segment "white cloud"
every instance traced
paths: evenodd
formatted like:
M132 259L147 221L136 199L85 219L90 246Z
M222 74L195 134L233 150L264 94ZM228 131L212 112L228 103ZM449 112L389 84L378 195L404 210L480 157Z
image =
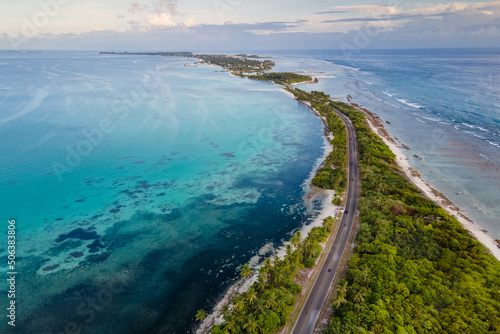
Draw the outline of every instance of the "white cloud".
M248 48L269 48L322 47L334 47L342 40L351 41L356 33L368 27L378 27L381 33L375 37L369 47L411 47L413 42L418 47L432 41L439 46L451 46L498 45L500 25L500 1L472 3L466 2L432 4L427 2L408 3L403 6L384 6L368 5L346 6L332 6L330 10L308 15L297 11L293 20L284 20L281 12L274 12L275 21L265 20L254 24L241 21L249 19L235 16L225 22L208 19L211 8L207 9L199 6L195 10L178 8L177 0L131 0L140 1L131 3L129 13L122 15L124 9L118 8L114 11L106 7L75 4L70 8L65 8L64 17L51 19L51 25L57 26L58 30L47 27L42 33L50 32L54 35L44 37L44 42L57 39L57 31L73 32L87 41L102 39L106 36L120 36L125 46L130 45L128 35L135 44L145 46L147 41L156 47L156 38L161 41L167 34L171 40L171 45L187 44L188 36L191 48L198 49L197 45L222 46ZM37 45L33 39L33 48L43 48L41 39ZM112 40L117 44L121 42L109 37L106 41ZM209 25L205 22L216 22ZM78 38L73 36L72 42Z
M184 23L185 26L190 27L195 25L196 24L193 17L189 17L191 18L185 20Z
M389 15L398 13L400 11L397 7L393 6L388 6L368 5L356 5L352 6L336 6L334 9L337 11L356 12L360 12L372 15Z
M153 26L175 26L176 24L170 19L170 15L165 13L161 13L159 14L149 15L145 15L147 22Z
M141 2L135 2L130 4L131 8L130 7L129 12L133 14L140 13L144 11L148 8L148 6L140 3Z

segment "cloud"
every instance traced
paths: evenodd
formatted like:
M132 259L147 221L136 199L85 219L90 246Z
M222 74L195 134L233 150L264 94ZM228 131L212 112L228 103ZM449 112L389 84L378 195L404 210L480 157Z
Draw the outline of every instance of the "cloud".
M412 7L396 8L389 6L354 6L334 7L331 11L312 14L308 16L300 16L298 20L250 23L226 22L222 24L201 24L195 20L197 16L186 16L177 11L177 1L158 0L145 3L135 2L130 4L130 8L137 14L131 17L123 31L94 31L74 36L64 35L44 35L43 37L30 39L25 48L55 49L64 48L110 50L191 50L198 52L209 50L214 52L227 50L337 48L344 44L353 44L357 35L361 34L371 27L378 27L376 36L371 36L365 48L444 47L463 47L499 45L500 35L500 1L485 3L430 4L426 3L416 4ZM10 48L8 36L0 34L0 48ZM167 5L172 5L175 11Z
M176 16L177 14L177 0L152 0L152 7L155 13L158 14L167 13L167 12L172 16Z
M337 14L348 13L348 11L346 10L333 10L331 11L326 11L314 13L316 15L335 14Z
M170 15L177 15L177 12L176 3L174 4L175 3L171 3L167 4L167 6L168 11L172 14Z
M193 17L189 17L191 18L184 20L184 25L188 27L194 26L195 24L194 18Z
M302 23L309 22L306 20L299 20L292 22L269 22L249 24L231 24L239 29L257 34L267 34L288 32L299 27Z
M430 14L424 15L426 14L401 14L385 16L375 17L360 17L348 18L332 20L327 20L321 22L323 23L347 22L360 22L385 21L389 21L406 20L427 17L443 17L441 16L452 14L452 12L444 12L442 13Z
M130 3L130 7L129 12L132 14L138 15L134 20L129 21L129 25L139 25L141 21L144 26L150 25L151 26L166 26L170 27L179 24L171 19L178 14L177 7L177 0L151 0L147 3L141 2L136 2ZM194 18L192 20L187 18L184 22L185 25L194 25Z
M129 12L133 14L149 13L150 14L158 14L167 13L171 16L175 16L178 14L177 9L178 4L177 0L151 0L148 4L137 2L130 3L130 7Z
M351 6L336 6L335 9L340 11L355 12L360 12L369 14L373 14L376 13L380 15L385 14L394 14L398 12L398 8L394 6L384 5L355 5Z
M145 12L143 11L147 10L148 6L140 3L139 2L135 2L130 4L131 8L129 10L130 13L135 14Z
M147 15L145 17L147 21L147 22L153 26L174 26L177 24L170 20L170 15L165 13L159 13L161 14Z

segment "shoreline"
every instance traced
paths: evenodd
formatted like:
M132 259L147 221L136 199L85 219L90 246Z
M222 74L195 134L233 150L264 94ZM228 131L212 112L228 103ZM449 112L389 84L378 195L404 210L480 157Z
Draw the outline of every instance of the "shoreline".
M304 193L303 200L305 205L308 210L312 210L312 201L320 199L322 202L322 208L312 220L309 224L304 224L297 230L291 232L294 233L300 230L303 240L311 229L318 226L322 226L323 219L330 216L335 217L340 211L341 206L337 206L332 203L335 194L335 190L323 189L316 187L312 184L312 180L319 169L321 169L333 148L331 142L332 136L325 118L320 115L310 104L297 100L294 95L285 90L283 86L277 84L273 82L272 83L282 88L281 91L288 95L303 105L309 108L310 111L322 121L323 127L323 138L324 140L323 153L316 161L308 177L303 184ZM210 328L215 325L222 323L223 317L221 313L223 306L227 304L235 297L246 291L258 278L258 274L254 274L246 279L241 278L237 279L226 291L221 294L221 298L217 301L205 319L196 327L195 332L197 334L209 333ZM285 257L286 253L286 245L290 242L286 241L276 247L272 244L267 244L262 247L257 254L250 259L249 262L253 270L257 272L263 262L261 259L265 259L271 256L264 256L271 250L273 256L277 256L281 259ZM312 81L302 82L297 84L318 82L313 79ZM234 76L231 72L230 75Z
M424 195L446 210L450 215L455 216L462 226L496 258L500 261L500 248L496 241L470 219L456 206L447 198L428 184L417 171L411 167L406 156L402 152L401 148L387 132L380 118L356 103L351 103L351 105L366 115L369 126L374 133L379 135L395 155L397 164L405 174L409 181L422 191ZM322 121L324 129L323 137L325 142L323 157L318 159L313 168L308 179L304 181L304 202L309 211L309 204L319 196L322 200L322 209L309 224L303 224L299 230L304 238L314 226L321 226L322 220L329 216L335 217L339 212L341 206L335 206L330 202L335 194L334 190L325 190L313 187L312 178L323 165L327 156L332 149L331 141L332 139L326 119L306 101L299 101L294 95L287 91L286 87L293 89L294 86L306 83L318 83L318 78L313 77L312 80L283 85L270 81L281 88L283 92L309 108L313 114L317 116ZM220 324L224 321L221 313L223 306L228 304L234 297L246 291L257 279L259 275L257 273L246 279L238 279L222 294L222 298L216 302L208 316L196 329L196 333L206 333L214 325ZM282 259L285 255L285 248L288 243L286 241L280 245L266 244L259 251L249 262L253 270L257 272L269 252ZM306 274L306 280L310 279L310 273ZM230 75L234 76L229 70Z
M304 84L312 84L317 83L319 82L317 77L312 77L312 80L305 81L293 83L289 85L292 86L292 87L297 85Z
M447 211L450 215L455 216L465 229L478 241L498 260L500 260L500 246L495 239L486 232L472 220L466 216L462 210L451 202L446 196L435 189L426 181L422 177L416 170L412 168L403 152L394 139L387 132L380 117L361 106L355 103L351 103L352 106L367 116L367 120L370 127L374 133L378 134L389 147L396 156L396 162L404 172L408 179L428 197Z

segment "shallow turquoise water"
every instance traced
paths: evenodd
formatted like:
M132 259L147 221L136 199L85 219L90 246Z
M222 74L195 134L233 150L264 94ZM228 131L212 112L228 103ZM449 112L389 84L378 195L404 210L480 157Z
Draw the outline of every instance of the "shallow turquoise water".
M30 333L72 332L76 328L85 333L149 333L161 330L171 333L185 333L192 325L196 309L210 307L223 290L237 277L237 266L247 261L264 245L270 242L278 244L312 216L303 205L304 183L322 152L322 124L309 110L286 95L275 85L232 77L218 68L183 66L195 61L177 58L97 55L91 52L57 52L27 53L0 53L0 130L2 137L0 148L0 215L2 220L17 219L19 290L18 331ZM5 248L1 248L0 256L6 256Z

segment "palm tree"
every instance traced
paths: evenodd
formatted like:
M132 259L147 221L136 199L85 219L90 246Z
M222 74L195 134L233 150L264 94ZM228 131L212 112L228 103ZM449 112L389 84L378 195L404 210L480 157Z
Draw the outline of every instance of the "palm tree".
M242 268L240 272L240 274L242 278L245 278L249 276L254 272L247 263Z
M268 258L267 258L261 270L263 274L264 274L267 281L269 282L271 281L272 267L271 260Z
M296 252L295 251L292 257L293 263L300 267L302 263L302 259L301 252L299 251Z
M370 291L371 293L371 290L365 286L362 286L359 291L362 295L363 296L367 296Z
M367 280L368 275L370 271L369 268L365 267L363 270L363 281L366 282Z
M375 207L379 209L381 205L382 201L381 202L381 197L377 196L373 201L373 203L372 201L373 205L377 206Z
M246 316L245 312L239 312L235 314L234 320L238 325L242 326L244 325L246 320L247 320L247 314Z
M229 305L227 304L225 304L221 309L220 313L222 314L225 319L228 316L229 312Z
M337 292L337 296L333 302L332 301L332 306L336 306L334 307L338 308L344 303L348 301L345 299L343 294L338 291Z
M356 303L363 303L365 301L364 296L364 294L360 291L354 296L353 301Z
M312 246L311 243L310 239L306 239L302 244L302 252L303 256L307 258L310 255Z
M301 239L302 235L301 237L301 232L299 231L294 234L294 235L290 240L290 241L294 247L298 247L296 246L300 243Z
M274 283L277 288L283 281L284 279L285 278L282 270L277 270L275 275L274 276Z
M279 270L282 271L285 278L289 278L290 279L294 277L294 275L292 265L289 261L285 261L283 265Z
M287 257L286 257L289 261L292 255L293 249L292 251L292 246L289 244L287 244L286 247L286 253Z
M266 307L271 308L277 305L276 296L274 291L272 291L269 295L267 300L266 303Z
M265 303L260 300L257 300L255 304L255 314L257 315L263 312L266 308Z
M248 289L247 295L249 303L249 304L253 304L253 302L257 300L257 293L252 287L249 291Z
M385 193L389 190L389 186L384 182L380 182L378 185L377 192L380 193Z
M258 281L254 283L256 291L261 292L263 292L265 290L266 286L265 278L263 276L259 276Z
M202 321L207 317L207 313L202 309L201 309L197 311L196 317L196 321Z
M235 320L231 318L232 319L227 320L224 329L228 332L230 333L232 330L236 329L237 324Z
M301 268L298 264L294 263L292 263L290 268L291 270L291 275L294 280L298 275L300 277L299 271Z
M239 299L239 301L238 299L234 305L234 310L237 311L245 308L246 304L244 300L243 299Z
M247 322L246 322L243 327L245 330L246 328L248 333L256 333L259 328L257 320L253 315L251 315L247 318Z
M338 285L338 290L342 296L345 296L347 292L347 281L345 281L342 285Z

